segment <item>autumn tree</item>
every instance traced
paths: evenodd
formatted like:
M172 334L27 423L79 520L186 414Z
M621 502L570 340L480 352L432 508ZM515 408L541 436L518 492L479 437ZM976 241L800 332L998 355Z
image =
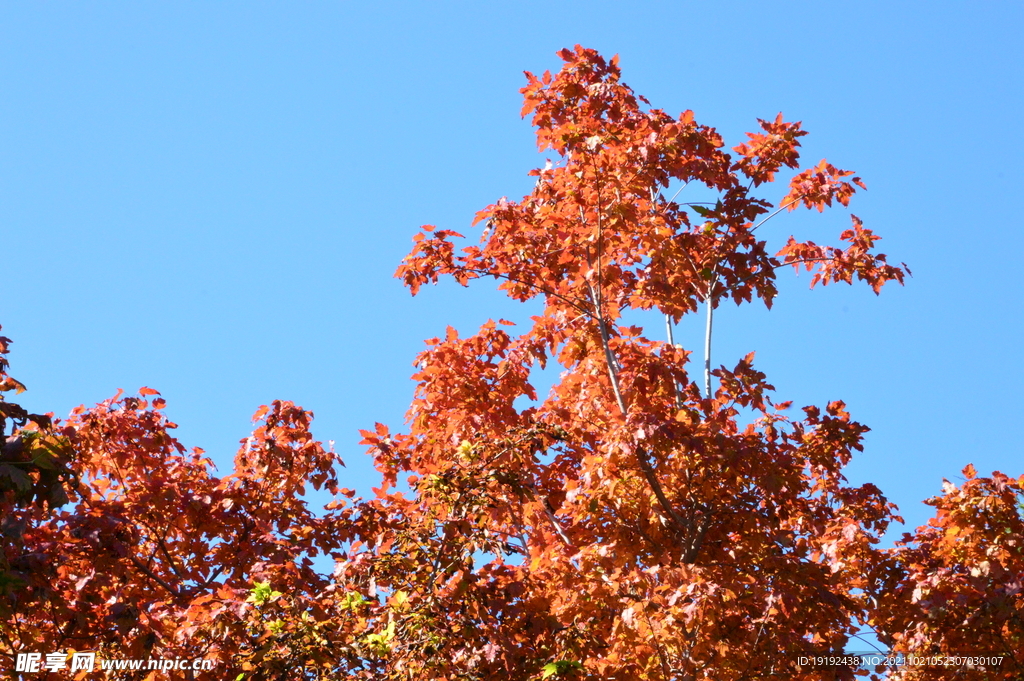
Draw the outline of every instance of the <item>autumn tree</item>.
M308 428L313 415L287 402L277 402L256 412L257 429L241 443L232 475L219 479L201 449L187 451L169 432L176 426L163 416L164 401L155 390L143 388L138 396L117 396L90 409L78 408L65 423L26 415L4 402L3 413L22 426L7 439L0 467L4 505L0 584L0 653L9 672L15 668L16 654L97 653L101 659L209 660L213 670L106 672L99 668L81 678L289 678L303 678L302 668L334 657L330 648L303 649L299 666L281 654L289 642L283 617L293 608L297 616L286 627L312 637L320 625L309 614L323 612L315 603L331 594L330 579L313 569L311 559L348 541L342 508L331 521L313 515L302 498L307 486L352 494L337 487L337 455L313 439ZM67 660L50 669L36 667L28 678L68 678ZM67 487L53 484L66 478Z
M894 681L964 679L1018 679L1024 676L1024 475L1016 480L996 471L991 477L978 477L972 464L963 468L964 482L958 486L944 480L942 494L925 502L937 509L929 524L905 535L886 560L887 566L871 589L876 599L872 620L882 639L893 649L922 662L904 665L891 677ZM933 659L945 660L948 656L965 658L961 664L925 663Z
M811 269L811 285L861 280L876 292L905 273L873 250L879 238L855 216L835 247L789 239L769 248L764 224L780 211L846 205L862 180L824 161L795 173L777 205L757 192L787 169L798 169L801 125L776 116L728 153L719 134L687 112L672 118L621 83L618 63L578 46L558 53L565 64L556 75L527 76L523 114L532 117L540 150L554 154L554 163L535 171L536 187L520 201L501 200L476 214L483 231L479 244L456 249L457 232L425 226L397 273L414 293L445 275L465 285L490 276L515 301L539 300L543 309L522 328L501 319L464 338L451 328L417 358L417 387L405 434L380 426L365 434L386 484L361 509L360 539L338 571L348 590L369 596L366 612L380 637L378 679L490 679L565 678L691 680L851 678L851 670L800 669L799 655L843 650L858 623L868 620L867 578L882 556L875 544L894 515L875 486L847 487L841 472L867 432L838 401L791 416L749 354L732 368L710 369L712 313L723 302L774 304L779 269ZM707 316L705 369L695 381L687 369L690 352L622 321L626 310L655 310L672 322L703 309ZM700 204L665 196L672 183L705 186L719 198ZM559 365L560 378L541 400L530 380L550 362ZM412 494L396 489L404 479Z

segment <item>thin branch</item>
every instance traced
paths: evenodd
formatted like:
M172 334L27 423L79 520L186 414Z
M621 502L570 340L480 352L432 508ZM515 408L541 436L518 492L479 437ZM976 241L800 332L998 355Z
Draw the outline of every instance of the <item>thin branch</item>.
M579 553L579 549L574 544L565 533L558 519L554 514L551 504L546 495L541 494L532 483L526 483L524 486L532 492L535 498L540 497L545 516L564 546L574 552L574 554ZM570 555L569 562L580 574L584 574L574 558Z
M670 205L679 194L689 184L689 180L682 184L676 192L668 202Z
M603 309L600 289L602 284L601 277L601 254L603 222L601 214L600 195L600 184L598 188L597 225L598 231L597 274L598 284L596 292L594 285L588 281L587 285L599 328L607 369L613 392L623 418L626 418L628 411L621 391L619 386L615 360L610 347L610 335L603 314ZM582 224L586 224L585 212L581 205L579 209ZM588 266L594 266L588 252Z
M223 572L227 566L224 562L200 585L196 586L195 593L200 593L210 586ZM238 543L244 545L247 541L250 533L253 527L252 523L245 523L243 529L238 538Z
M609 333L603 315L602 301L600 296L603 225L600 196L600 184L598 184L597 193L598 204L597 209L598 249L597 257L598 291L588 282L591 300L595 308L608 373L615 398L624 419L628 418L628 410L618 382L615 359L611 351ZM638 446L636 452L639 465L644 476L655 495L666 517L681 534L688 546L685 555L691 559L684 562L693 562L696 556L695 545L699 550L699 544L703 537L703 531L698 538L693 535L693 525L680 516L674 509L657 477L656 472L646 452ZM585 213L580 205L581 220L585 225Z
M709 284L709 293L706 302L707 309L704 350L705 357L704 370L704 382L705 394L708 399L712 398L711 389L711 347L713 323L713 315L714 301L710 291L711 287Z
M671 681L671 670L661 644L658 636L654 629L653 623L647 610L643 607L643 612L649 628L651 630L652 638L662 670L662 675L665 681Z
M835 259L831 257L818 257L814 258L803 258L781 263L771 268L772 272L783 268L801 264L817 262L827 262ZM763 273L761 272L756 272L737 281L729 288L722 291L723 295L729 292L742 285Z
M512 282L536 289L545 294L562 300L586 316L591 316L591 312L573 300L552 291L535 283L523 281L502 273L497 273L486 270L464 267L460 267L458 271L474 273L483 276L492 276L496 278L502 278Z
M850 635L854 638L856 638L872 647L875 651L881 654L884 654L884 651L861 636L858 632L857 634Z
M681 653L683 662L689 665L693 658L693 652L698 640L698 632L703 626L706 616L706 599L701 599L699 609L699 615L691 630L686 630L687 638L689 638L689 647ZM687 672L686 679L694 679L695 675Z
M672 323L670 315L666 314L665 319L668 343L675 348L675 346ZM677 410L682 410L682 405L679 385L673 378L673 393L675 406Z
M704 540L707 531L710 527L712 520L712 514L710 509L702 509L704 516L694 533L691 528L691 533L688 539L688 546L681 560L686 564L691 564L695 562L698 556ZM689 526L692 528L692 521Z
M167 559L172 571L182 580L188 579L186 577L178 567L167 548L164 541L164 537L162 537L157 540L160 549Z
M217 577L219 577L225 568L225 566L221 564L211 575L211 576L200 585L197 591L197 593L204 590L214 583Z
M683 563L693 563L696 558L696 553L703 538L703 532L699 531L695 537L693 523L678 514L667 497L661 484L657 477L656 472L647 454L641 447L636 448L637 458L644 476L655 495L664 513L682 536L685 546Z
M778 209L766 217L762 220L749 231L752 233L769 220L785 209L802 199L804 195L801 195L786 203L781 205Z
M578 552L572 541L568 538L551 508L550 503L545 496L542 503L546 516L561 540L566 547Z
M132 564L166 590L176 598L180 597L180 593L174 588L153 572L145 565L138 560L132 552L126 551L127 555Z
M761 619L761 625L756 636L751 650L751 654L747 661L747 665L741 678L744 679L749 677L750 667L753 657L756 652L759 641L769 617L769 612L771 607L771 603L774 591L774 575L769 577L769 587L768 597L766 600L765 612Z
M652 546L659 546L659 543L645 531L639 521L629 521L621 516L618 509L613 506L608 506L608 510L623 527L627 527L632 530L638 533Z

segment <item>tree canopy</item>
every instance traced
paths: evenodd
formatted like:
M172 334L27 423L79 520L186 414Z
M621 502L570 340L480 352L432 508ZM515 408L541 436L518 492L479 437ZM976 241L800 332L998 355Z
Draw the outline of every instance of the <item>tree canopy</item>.
M774 304L780 270L812 271L811 285L863 282L876 292L909 273L875 250L879 237L855 215L830 246L791 237L769 246L767 221L784 211L846 206L863 181L826 161L800 166L801 124L775 116L728 152L720 135L686 111L673 118L621 83L618 62L579 46L559 52L561 70L527 77L522 115L532 117L539 149L554 156L519 202L503 198L476 214L479 242L460 247L461 233L425 225L396 273L414 293L447 275L465 286L490 276L515 301L537 300L543 309L523 324L493 319L467 337L450 328L417 357L416 391L402 433L381 424L362 433L382 480L369 499L339 486L340 458L310 435L312 413L285 401L260 408L227 477L217 478L202 449L187 450L172 436L160 393L147 387L52 422L2 401L3 426L13 425L0 462L4 517L0 569L0 651L13 661L19 652L97 651L101 658L202 658L216 662L214 670L139 671L136 678L339 679L646 679L662 681L855 678L854 669L807 663L807 658L840 654L864 625L901 652L1004 655L1001 666L971 664L972 678L1016 678L1024 664L1020 495L1024 479L975 477L935 499L937 518L892 550L878 545L896 510L875 485L849 486L842 472L869 429L852 418L842 401L792 410L748 355L730 367L711 368L713 311L724 302ZM687 314L706 314L705 365L694 370L690 351L623 320L634 309L677 322ZM962 678L963 668L904 667L890 678ZM669 187L705 186L718 197L710 202L684 202ZM312 512L302 497L309 486L336 494L323 512ZM538 369L560 372L547 396L534 389ZM786 175L785 196L774 203L762 193ZM313 569L318 554L335 558L333 575ZM21 387L4 373L4 389Z

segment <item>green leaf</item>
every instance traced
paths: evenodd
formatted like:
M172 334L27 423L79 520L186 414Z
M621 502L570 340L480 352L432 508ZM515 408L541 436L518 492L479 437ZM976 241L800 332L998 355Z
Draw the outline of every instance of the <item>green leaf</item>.
M561 675L573 670L582 669L583 666L581 662L569 660L561 660L549 663L542 668L542 679L546 679L554 675Z
M47 470L55 470L56 468L53 461L53 456L47 452L41 452L32 458L32 462L40 468Z
M367 602L361 593L351 591L346 593L345 597L341 604L341 608L354 611L362 605Z
M245 601L255 603L258 607L270 601L275 600L282 595L282 592L274 591L271 587L269 582L255 582L254 587L251 591L249 596Z

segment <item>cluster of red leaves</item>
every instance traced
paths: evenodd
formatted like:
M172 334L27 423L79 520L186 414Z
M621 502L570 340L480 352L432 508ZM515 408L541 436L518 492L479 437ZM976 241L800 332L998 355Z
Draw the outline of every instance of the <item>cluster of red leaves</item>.
M95 651L108 658L207 658L216 662L214 679L258 669L264 678L278 678L294 667L287 653L289 632L295 628L306 636L332 617L317 603L326 596L329 580L312 569L311 556L336 550L346 539L338 518L317 518L300 498L307 483L336 492L336 455L311 438L308 428L312 415L286 402L276 402L255 415L260 424L239 450L232 476L214 478L211 463L199 449L188 452L167 432L176 426L162 415L164 402L153 389L143 388L137 397L118 396L87 410L80 408L54 429L75 453L74 468L80 480L69 488L72 507L40 506L5 509L4 526L18 526L21 535L18 542L4 541L4 558L8 567L0 601L0 650L11 658L17 652ZM277 611L296 607L307 614L273 635L260 623ZM255 582L268 582L285 595L260 609L250 599ZM332 662L331 650L303 651L304 660Z
M799 653L842 649L856 621L867 620L866 576L881 554L873 545L893 514L875 487L847 488L840 472L867 429L851 420L839 401L792 421L769 402L770 387L746 357L734 370L719 369L717 393L704 397L685 372L686 352L617 323L625 309L656 309L676 319L706 303L760 299L771 306L776 270L787 265L817 267L814 283L866 279L875 289L905 274L871 251L876 237L859 226L843 234L846 250L790 241L775 257L754 233L773 206L748 188L771 181L782 167L797 168L800 125L777 119L736 149L738 161L723 150L720 136L685 112L677 118L639 106L642 99L620 82L617 64L580 47L560 53L565 65L558 75L528 76L523 113L532 116L540 149L558 153L558 162L535 172L537 187L519 203L503 199L476 215L486 226L480 245L454 249L455 232L425 227L398 272L413 292L447 274L462 283L490 275L514 299L542 298L545 310L517 337L490 322L469 339L450 333L418 358L417 390L407 434L365 433L388 482L410 472L415 500L379 498L424 525L413 545L431 537L432 551L396 543L403 569L376 574L377 583L404 594L422 619L392 652L389 673L424 678L526 678L554 661L579 661L567 674L606 679L826 678L827 673L796 669ZM845 172L824 162L795 176L782 207L846 205L853 190ZM540 405L518 410L519 398L535 399L529 372L551 359L562 365L561 378ZM721 194L714 204L678 204L662 194L671 181L701 183ZM494 559L476 567L482 553Z
M978 477L972 464L962 470L966 481L959 487L945 480L942 494L925 502L936 508L936 515L927 525L906 536L889 558L887 572L873 587L877 600L873 623L886 643L895 649L924 658L940 655L1003 657L999 664L981 664L968 667L906 666L890 677L895 681L963 679L1018 679L1024 677L1024 476L1014 479L995 471L991 478Z
M558 386L544 406L515 413L499 376L518 381L504 349L473 367L437 367L420 387L409 434L367 433L387 476L403 469L414 472L415 501L382 492L378 501L390 517L399 512L402 526L381 528L387 551L368 550L362 564L387 591L409 594L385 678L525 678L556 660L581 660L579 674L594 679L757 678L826 678L798 674L795 665L800 652L842 649L856 617L864 617L863 576L877 558L873 545L891 513L877 489L844 487L839 470L865 431L835 402L823 413L809 407L804 420L792 424L764 403L764 379L744 361L735 371L720 371L722 385L714 399L702 399L691 384L676 406L671 383L685 376L652 357L640 376L623 360L626 394L645 388L644 408L619 416L599 371L571 371L578 381ZM448 338L425 355L463 351L490 334L489 350L508 345L508 337L491 327L472 339ZM759 422L743 429L736 424L739 407L758 409Z
M499 278L509 295L522 301L543 294L550 313L585 314L596 294L603 316L613 323L623 308L659 309L677 320L710 298L714 305L727 296L740 303L758 295L769 307L776 293L775 270L787 265L819 270L811 284L866 279L876 291L888 280L903 281L904 270L887 264L884 256L871 253L876 237L855 218L855 227L840 237L851 244L844 250L791 241L773 257L755 233L773 204L750 193L750 188L771 180L782 166L797 168L800 123L759 121L766 134L750 134L750 143L737 146L738 161L722 150L723 140L714 129L696 123L690 110L675 119L658 109L642 110L639 97L619 81L619 68L587 49L559 53L567 64L558 75L528 76L523 114L532 114L540 149L558 152L560 163L531 172L538 178L535 190L518 203L503 199L476 215L488 225L482 247L470 246L457 256L451 238L461 235L427 226L398 273L415 294L421 285L448 273L462 283L485 275ZM851 174L824 162L795 176L781 206L793 210L799 205L822 210L834 201L847 205L855 187L843 179ZM715 204L679 204L662 196L671 180L701 183L721 193Z

